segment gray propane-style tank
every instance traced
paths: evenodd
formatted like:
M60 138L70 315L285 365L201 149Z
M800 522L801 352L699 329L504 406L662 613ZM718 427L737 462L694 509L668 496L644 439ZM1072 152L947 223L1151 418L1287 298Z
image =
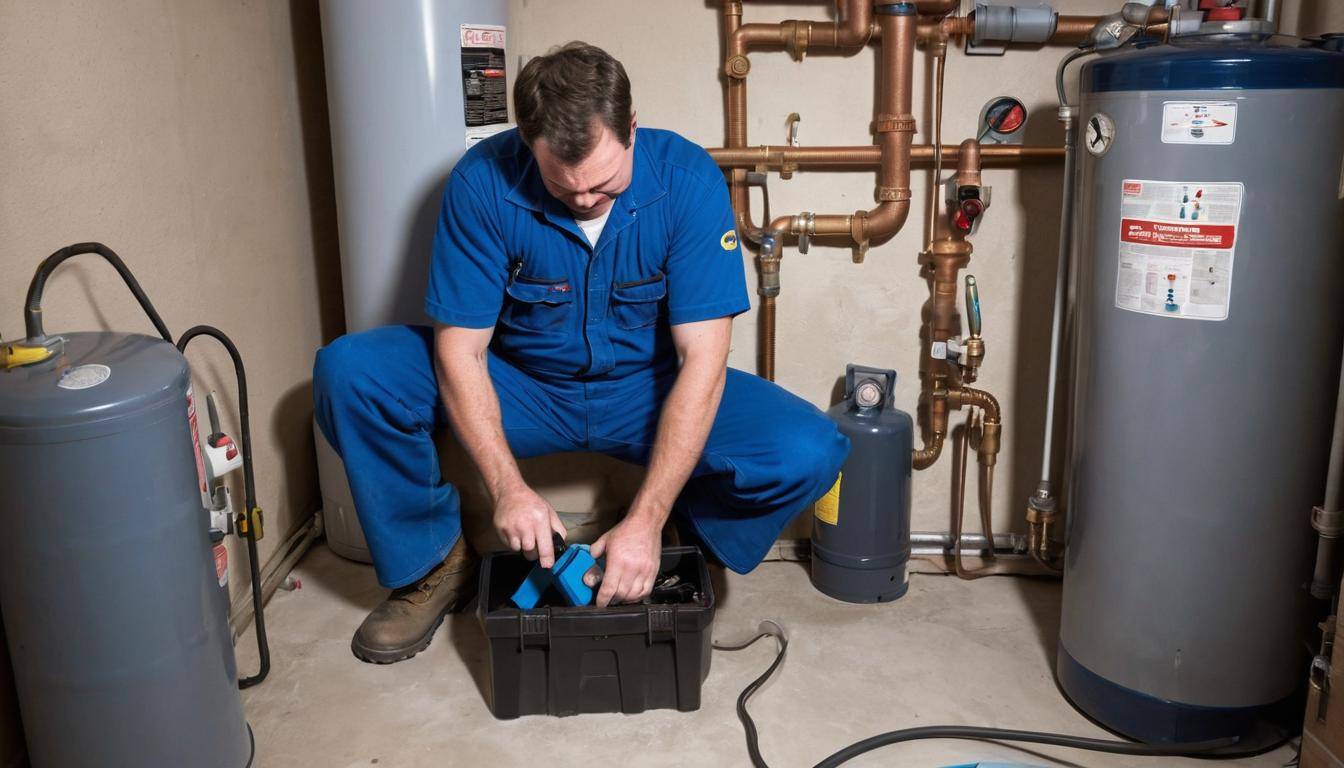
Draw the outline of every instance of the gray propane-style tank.
M907 592L907 566L910 554L910 517L913 438L913 417L895 408L892 402L897 375L895 371L849 364L846 369L845 398L826 412L853 446L833 488L816 503L812 537L811 579L815 587L824 594L848 602L865 603L893 601Z
M208 515L202 504L190 372L184 356L166 340L129 332L65 332L60 353L43 362L0 370L0 510L6 533L0 537L0 596L29 755L34 766L86 767L119 765L242 768L253 763L252 737L243 712L228 618L227 572L212 550Z

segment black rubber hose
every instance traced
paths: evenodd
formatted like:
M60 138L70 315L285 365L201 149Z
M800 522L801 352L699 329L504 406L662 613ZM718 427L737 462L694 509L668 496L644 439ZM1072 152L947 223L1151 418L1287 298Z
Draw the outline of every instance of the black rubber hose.
M1256 754L1264 750L1241 753L1216 752L1238 744L1238 739L1230 738L1179 744L1146 744L1137 742L1089 738L1060 734L1032 731L970 726L927 726L887 732L852 744L822 760L813 768L834 768L866 752L892 744L925 739L951 739L1034 743L1099 752L1151 757L1175 756L1233 758ZM744 643L733 645L713 644L715 650L734 651L745 649L763 638L773 636L779 640L779 649L775 659L766 671L744 688L737 700L737 714L744 727L750 759L754 768L769 768L760 751L757 728L746 707L748 701L775 672L783 662L787 648L787 639L781 627L779 633L764 631Z
M1202 742L1163 745L1089 738L1032 731L970 726L929 726L887 732L855 743L835 753L817 764L814 768L834 768L864 753L880 747L913 740L934 739L993 740L1042 744L1116 754L1156 757L1161 756L1193 756L1208 755L1215 750L1235 745L1238 739L1228 738Z
M240 439L245 492L245 514L249 515L257 507L252 457L249 410L245 367L237 347L228 336L218 329L207 325L197 325L187 330L177 342L177 349L183 353L190 342L200 336L208 336L217 340L229 353L236 373L239 414L241 434ZM246 538L248 553L255 626L260 664L258 674L239 679L239 689L246 689L264 681L270 669L270 656L263 611L263 597L258 552L254 526L249 526Z
M73 256L93 253L101 256L114 267L151 321L161 337L170 343L174 342L171 334L146 294L119 256L102 243L91 242L69 245L53 253L39 265L30 283L25 303L25 328L28 340L39 341L45 338L41 312L42 297L47 280L60 264Z

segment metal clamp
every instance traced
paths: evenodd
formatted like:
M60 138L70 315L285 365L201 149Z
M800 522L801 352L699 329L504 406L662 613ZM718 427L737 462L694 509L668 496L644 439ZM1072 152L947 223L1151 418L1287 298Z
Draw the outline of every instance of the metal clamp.
M1344 534L1344 511L1338 510L1328 511L1319 505L1312 509L1311 522L1312 527L1323 537L1338 537Z
M1309 674L1309 684L1317 692L1317 710L1316 717L1319 722L1324 722L1326 718L1328 700L1331 689L1330 681L1332 672L1332 668L1329 659L1322 655L1318 655L1313 658Z
M798 250L800 254L807 254L809 251L811 237L815 235L815 214L811 212L802 212L796 218L798 229Z

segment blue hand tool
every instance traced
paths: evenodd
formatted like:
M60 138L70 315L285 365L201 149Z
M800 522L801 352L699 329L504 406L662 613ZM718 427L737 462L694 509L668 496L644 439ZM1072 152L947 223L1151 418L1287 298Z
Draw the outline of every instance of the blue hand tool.
M552 541L557 556L554 566L549 569L536 565L512 597L513 604L522 609L535 608L548 587L554 585L569 605L584 606L593 603L594 590L583 582L583 577L596 563L587 546L583 544L567 545L559 535L555 534Z

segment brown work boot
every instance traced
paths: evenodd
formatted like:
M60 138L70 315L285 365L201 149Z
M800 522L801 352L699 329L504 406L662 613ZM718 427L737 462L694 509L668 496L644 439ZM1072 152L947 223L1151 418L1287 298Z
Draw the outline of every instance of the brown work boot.
M462 609L474 597L477 587L477 571L478 559L467 544L465 537L460 537L444 561L415 583L393 590L387 599L372 611L354 634L351 645L354 656L366 662L388 664L411 658L428 646L446 614Z

